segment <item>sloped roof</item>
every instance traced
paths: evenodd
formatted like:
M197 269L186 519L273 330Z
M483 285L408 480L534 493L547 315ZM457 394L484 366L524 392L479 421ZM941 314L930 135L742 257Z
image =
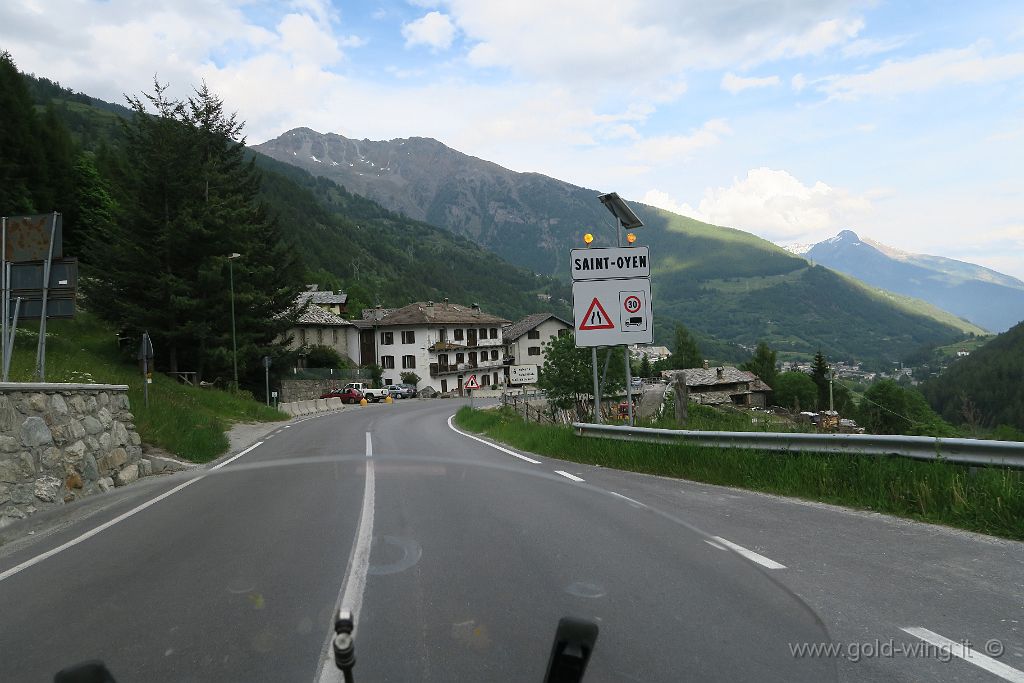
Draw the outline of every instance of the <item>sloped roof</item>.
M459 324L474 326L482 326L487 325L500 326L509 322L508 320L483 312L478 308L473 308L457 304L441 302L416 302L388 312L376 324L383 327L392 326Z
M686 383L688 387L699 386L712 386L739 383L752 383L759 378L753 373L741 370L731 366L720 366L707 368L690 368L683 370L686 374ZM721 377L717 376L719 368L723 371Z
M346 326L352 325L350 322L333 313L315 305L309 305L298 317L295 322L296 325Z
M553 318L572 329L573 325L553 314L549 313L536 313L525 317L503 328L503 337L506 342L514 341L520 337L549 319Z
M332 291L324 291L314 290L302 292L298 295L297 300L298 304L301 305L308 300L317 305L346 305L348 296L346 292L340 291L336 293Z

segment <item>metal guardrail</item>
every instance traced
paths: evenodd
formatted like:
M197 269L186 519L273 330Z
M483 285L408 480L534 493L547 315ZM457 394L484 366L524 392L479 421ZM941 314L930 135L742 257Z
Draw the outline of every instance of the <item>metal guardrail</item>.
M683 444L722 448L738 448L790 452L808 452L838 454L881 455L893 455L923 460L938 460L960 464L1024 468L1024 443L973 439L891 435L700 431L573 423L573 428L578 436L667 444Z

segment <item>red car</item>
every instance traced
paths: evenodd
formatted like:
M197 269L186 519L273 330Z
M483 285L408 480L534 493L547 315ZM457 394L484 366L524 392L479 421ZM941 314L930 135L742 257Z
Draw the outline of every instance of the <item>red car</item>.
M339 388L328 391L320 396L321 399L336 398L340 398L343 403L353 404L358 403L363 399L363 395L359 390L352 388Z

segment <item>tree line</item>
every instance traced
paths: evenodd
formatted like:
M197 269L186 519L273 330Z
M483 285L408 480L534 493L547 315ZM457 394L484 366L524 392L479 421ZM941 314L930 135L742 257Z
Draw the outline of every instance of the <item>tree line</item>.
M282 337L290 326L287 315L302 284L303 267L294 250L284 242L279 223L259 197L261 176L252 159L246 160L243 124L225 110L223 101L203 84L186 99L170 98L165 85L155 81L152 93L126 99L133 115L122 119L119 145L101 145L95 150L74 142L51 107L37 113L27 86L8 52L0 53L0 103L6 116L0 135L0 214L9 215L58 211L64 215L65 255L80 257L80 286L85 306L132 340L149 331L157 354L157 366L172 371L194 371L199 379L232 378L234 340L242 382L255 386L261 382L260 356L285 354Z

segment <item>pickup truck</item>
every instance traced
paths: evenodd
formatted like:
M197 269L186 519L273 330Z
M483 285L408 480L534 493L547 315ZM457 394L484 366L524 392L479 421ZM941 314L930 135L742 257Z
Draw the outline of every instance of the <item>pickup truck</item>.
M378 402L384 400L389 396L389 391L386 387L378 389L369 388L369 384L358 382L346 384L345 389L352 388L361 392L368 402Z

